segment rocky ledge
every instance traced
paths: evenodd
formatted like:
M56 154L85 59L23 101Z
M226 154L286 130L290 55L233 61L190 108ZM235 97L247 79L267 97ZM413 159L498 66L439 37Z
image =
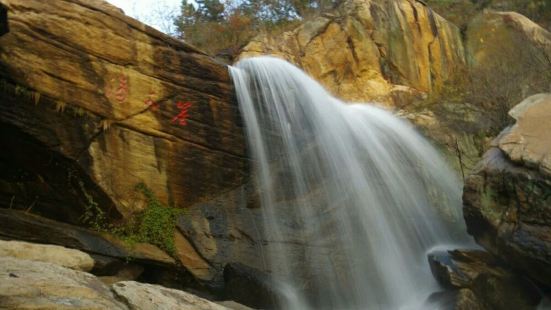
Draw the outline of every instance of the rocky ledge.
M108 278L98 277L84 271L94 268L95 261L87 254L76 250L53 245L44 245L14 241L1 241L0 246L0 308L5 309L132 309L188 309L199 310L250 309L234 302L227 302L215 303L184 291L166 288L161 286L131 281L122 281L111 284Z
M450 251L433 252L427 256L433 274L441 286L448 290L430 296L429 301L440 306L439 309L469 310L487 310L491 309L502 310L514 309L521 310L536 309L542 298L541 290L530 280L512 269L491 254L480 250L456 250Z
M218 259L214 262L197 250L198 237L190 234L188 229L175 229L178 215L186 222L193 216L193 225L210 222L195 206L241 187L249 181L249 160L246 152L240 115L227 67L192 46L157 31L127 16L119 9L102 0L0 0L0 143L3 149L0 157L0 238L55 244L85 251L108 269L128 259L140 267L152 283L167 282L151 279L163 275L185 275L179 282L218 280L221 285L224 265L233 259L217 248L209 247L210 253ZM153 210L149 229L159 229L170 245L166 248L150 240L138 240L139 245L130 248L112 235L126 226L136 231L140 225L139 217ZM105 276L116 276L111 272L105 272ZM222 205L217 214L225 213ZM170 221L158 222L163 216Z

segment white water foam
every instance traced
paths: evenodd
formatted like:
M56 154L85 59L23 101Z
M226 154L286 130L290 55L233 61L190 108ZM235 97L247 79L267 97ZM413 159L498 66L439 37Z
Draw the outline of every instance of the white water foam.
M230 69L245 125L249 148L255 162L255 180L260 194L263 217L263 238L271 244L265 251L271 273L285 284L286 300L282 301L281 309L420 309L428 296L437 289L426 259L426 251L436 245L462 242L465 238L461 209L461 187L459 181L431 145L406 122L379 108L364 104L346 104L328 94L319 84L293 65L273 57L261 57L243 60Z

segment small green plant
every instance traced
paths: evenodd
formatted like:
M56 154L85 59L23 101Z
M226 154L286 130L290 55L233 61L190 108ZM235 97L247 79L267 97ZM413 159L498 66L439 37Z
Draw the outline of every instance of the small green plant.
M147 204L146 208L139 214L138 214L130 227L130 233L127 237L134 241L150 243L157 246L172 255L175 253L174 236L174 232L178 216L182 214L183 210L167 206L161 203L144 183L140 183L134 188L139 192L145 196Z
M131 217L123 224L116 225L110 224L105 213L94 200L92 196L85 190L83 182L79 181L80 188L87 201L85 211L81 217L81 222L89 226L96 231L105 232L112 234L121 239L131 246L137 243L149 243L157 246L171 255L175 255L174 233L177 219L184 211L181 209L167 206L160 202L150 189L144 183L140 183L135 186L136 192L144 196L146 203L145 209Z
M3 79L0 79L0 91L5 92L12 92L16 95L14 96L22 97L31 101L36 105L38 105L40 101L41 97L41 93L34 91L23 86L17 84L13 84Z
M88 193L85 188L83 182L79 179L78 183L81 190L86 199L87 202L85 206L85 212L81 215L80 220L83 223L98 231L104 231L108 227L107 220L105 213L99 206L97 202L94 201L93 196Z

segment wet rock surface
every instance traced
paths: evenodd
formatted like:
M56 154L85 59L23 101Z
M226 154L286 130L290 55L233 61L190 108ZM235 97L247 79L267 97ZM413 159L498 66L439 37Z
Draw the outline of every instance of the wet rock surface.
M230 263L224 269L224 277L226 297L228 298L255 308L268 309L277 309L281 306L279 302L283 296L275 281L267 274L263 272L239 263Z

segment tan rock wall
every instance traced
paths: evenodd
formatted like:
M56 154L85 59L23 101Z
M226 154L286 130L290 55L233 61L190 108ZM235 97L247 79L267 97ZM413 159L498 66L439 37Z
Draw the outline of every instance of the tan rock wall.
M39 145L66 158L84 173L85 185L91 196L104 208L112 204L121 215L127 216L143 207L133 188L139 183L144 182L161 201L183 207L208 199L241 184L248 174L242 127L229 76L225 67L189 45L169 37L124 15L116 8L101 0L42 1L38 0L0 0L7 9L10 32L0 38L0 77L2 84L0 121ZM13 188L4 193L8 198L24 196ZM51 191L71 191L71 187L58 186ZM31 171L38 175L49 175L38 168ZM90 182L99 187L94 190L87 186ZM96 195L95 190L103 193L103 200ZM15 154L11 160L18 161L19 155ZM59 174L68 174L60 168Z
M464 64L463 46L458 28L445 20L422 3L414 1L350 0L344 3L335 14L328 14L306 22L295 29L274 37L259 36L242 49L239 59L260 55L272 55L283 58L302 68L331 91L334 95L350 101L379 101L392 106L401 106L405 100L398 95L405 90L410 93L411 97L419 96L419 92L428 92L438 87L448 77Z

